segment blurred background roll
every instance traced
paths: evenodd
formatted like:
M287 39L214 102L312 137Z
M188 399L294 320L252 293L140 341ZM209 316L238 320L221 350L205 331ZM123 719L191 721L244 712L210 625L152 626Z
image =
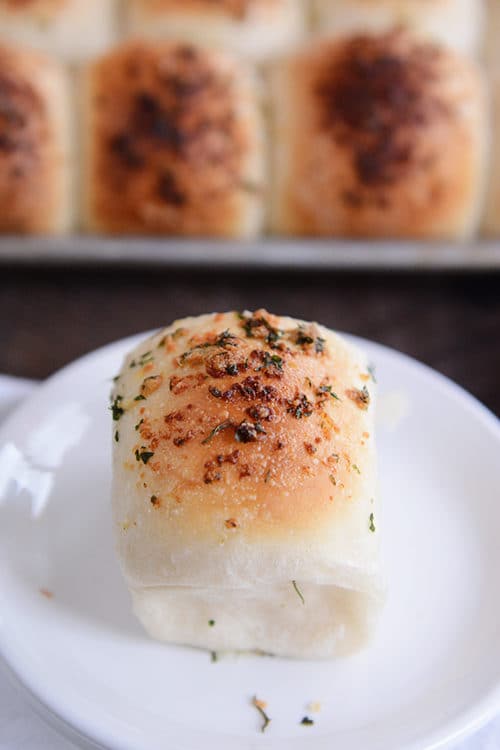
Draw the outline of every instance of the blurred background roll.
M284 52L295 44L305 33L304 7L301 0L212 0L128 0L127 25L129 34L161 38L175 39L217 47L233 52L255 61L261 61Z
M272 76L274 171L272 228L276 233L319 236L374 237L467 238L477 229L483 205L489 137L485 84L476 65L447 49L418 41L403 30L380 35L359 35L312 44L275 67Z
M70 157L70 126L67 82L62 66L40 53L0 44L0 232L15 234L37 233L42 234L63 232L69 228L71 220L72 196L70 185L71 162Z
M484 13L483 0L312 0L316 24L322 31L332 35L340 35L351 32L384 32L396 26L401 26L426 39L447 45L463 53L475 56L480 52L482 42Z
M84 75L83 100L84 166L84 210L86 227L89 231L116 234L163 234L199 236L244 237L259 233L262 223L264 176L263 130L254 77L248 69L225 54L179 43L130 42L123 45L88 67Z
M0 0L0 37L11 43L18 43L43 51L70 62L86 59L105 50L117 35L116 0Z

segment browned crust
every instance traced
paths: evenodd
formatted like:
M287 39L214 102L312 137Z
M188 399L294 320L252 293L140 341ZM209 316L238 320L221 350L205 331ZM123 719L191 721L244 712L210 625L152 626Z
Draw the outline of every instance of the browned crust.
M246 80L238 66L219 54L201 50L187 44L165 43L145 43L136 41L124 45L103 58L89 69L87 79L89 143L89 170L87 186L87 207L90 227L113 233L157 233L198 235L202 234L219 235L238 233L247 203L256 200L260 187L246 182L246 166L257 147L256 112L251 116L245 106L253 107Z
M54 62L37 53L20 50L4 45L0 47L0 233L41 233L55 231L60 228L68 197L64 193L66 185L66 128L67 108L65 85L62 69Z
M290 176L282 190L287 223L294 233L314 234L436 236L467 232L475 216L483 182L486 116L482 82L475 66L443 48L417 41L400 29L381 35L358 35L312 47L294 58L277 78L281 90L277 95L291 98L289 118L296 117L288 145Z
M287 326L276 339L284 320L262 310L242 319L234 313L212 318L212 324L194 319L194 326L172 330L150 350L127 361L115 389L116 426L119 441L117 449L124 463L115 469L130 474L129 485L137 482L138 493L144 495L146 506L153 506L160 525L175 517L175 524L189 528L191 534L233 533L243 527L246 534L265 526L269 534L296 527L305 530L319 527L322 519L345 513L351 501L357 498L367 476L373 480L373 437L367 429L372 420L371 390L374 386L364 363L339 341L314 324ZM151 397L137 400L144 379L161 376L162 381Z

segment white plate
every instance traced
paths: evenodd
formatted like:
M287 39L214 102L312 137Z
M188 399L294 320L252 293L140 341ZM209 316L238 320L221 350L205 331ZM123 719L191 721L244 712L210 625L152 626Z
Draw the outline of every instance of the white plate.
M335 662L299 662L251 656L225 659L213 664L205 652L159 645L145 636L131 614L128 597L114 557L109 510L110 417L107 409L110 380L135 338L102 349L73 364L47 382L7 421L0 434L0 651L11 670L57 725L75 729L81 743L87 740L114 750L248 750L259 747L287 750L420 750L444 747L478 727L500 709L500 600L498 593L500 506L500 428L497 420L461 389L414 361L374 344L362 342L377 366L381 396L379 443L382 495L384 499L383 543L389 582L389 598L374 644L359 656ZM249 702L254 694L267 701L272 722L265 736L259 733L259 717ZM306 705L319 700L322 712L311 714ZM299 724L307 713L315 719L314 727Z

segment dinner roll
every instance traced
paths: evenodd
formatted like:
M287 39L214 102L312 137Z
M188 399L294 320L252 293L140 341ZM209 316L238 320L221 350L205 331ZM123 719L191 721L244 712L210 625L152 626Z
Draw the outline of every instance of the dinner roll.
M143 342L126 358L112 395L114 463L113 510L118 555L137 615L150 635L160 640L218 650L256 650L292 657L331 657L357 650L370 638L383 597L378 558L378 516L374 430L375 384L364 356L347 341L321 326L260 312L213 314L180 320Z
M0 44L0 232L16 234L57 233L66 230L70 223L71 199L69 185L69 114L67 82L59 64L40 53Z
M115 21L114 16L115 0L0 0L0 37L10 42L24 44L70 61L79 61L102 51L110 44L115 32L114 25Z
M287 50L298 41L304 32L304 17L302 0L215 0L140 0L128 0L128 31L133 34L141 34L157 38L177 39L192 43L199 43L229 50L253 60L259 61Z
M84 121L86 174L84 192L86 226L90 231L117 234L154 234L240 237L254 235L261 228L264 179L262 126L253 77L247 69L224 54L178 43L137 41L124 44L87 68L85 76Z
M380 35L358 35L314 44L275 67L271 78L274 115L275 170L273 230L286 234L367 237L467 238L477 227L482 208L488 140L488 122L484 82L476 66L449 50L416 40L402 30Z
M396 26L401 26L429 40L445 44L465 54L475 55L479 52L482 39L484 10L482 0L314 0L316 13L316 23L321 30L331 34L341 35L354 32L385 32Z

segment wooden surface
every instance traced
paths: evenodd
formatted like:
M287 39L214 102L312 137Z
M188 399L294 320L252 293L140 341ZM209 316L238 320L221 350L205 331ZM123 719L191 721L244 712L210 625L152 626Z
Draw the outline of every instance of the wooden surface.
M0 274L0 372L34 378L43 378L73 359L99 346L127 335L166 324L176 317L216 310L265 307L276 312L320 321L332 327L372 339L410 354L450 377L470 391L500 416L500 274L478 275L412 275L328 273L319 274L235 273L215 271L196 274L191 271L69 271L2 268Z

